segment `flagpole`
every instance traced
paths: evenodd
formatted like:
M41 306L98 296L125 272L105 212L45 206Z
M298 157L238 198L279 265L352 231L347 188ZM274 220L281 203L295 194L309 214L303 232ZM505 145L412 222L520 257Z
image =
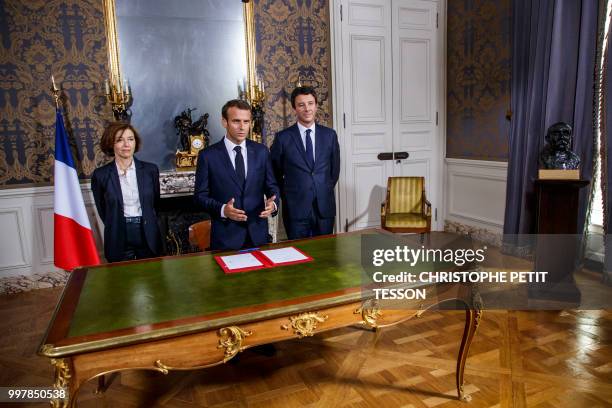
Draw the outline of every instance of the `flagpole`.
M53 74L51 75L51 79L52 85L51 90L55 99L56 109L59 109L59 102L60 94L60 90L56 85Z

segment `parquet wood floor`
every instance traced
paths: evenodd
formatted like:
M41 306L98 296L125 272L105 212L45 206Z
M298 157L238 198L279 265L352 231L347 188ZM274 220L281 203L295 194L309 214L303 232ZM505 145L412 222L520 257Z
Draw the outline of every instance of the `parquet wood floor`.
M470 403L458 402L455 395L455 361L464 322L462 312L427 312L421 317L382 331L378 338L373 332L348 328L322 333L312 338L277 343L277 356L265 357L248 350L241 354L238 362L196 372L173 372L166 376L158 373L138 372L117 374L104 395L94 395L95 384L89 384L80 391L79 407L289 407L298 406L321 407L402 407L406 408L491 407L612 407L612 311L521 312L511 311L486 311L472 346L466 369L466 391L473 397ZM44 289L16 295L0 296L0 386L49 386L52 382L52 371L47 359L36 356L36 350L60 293L60 289Z

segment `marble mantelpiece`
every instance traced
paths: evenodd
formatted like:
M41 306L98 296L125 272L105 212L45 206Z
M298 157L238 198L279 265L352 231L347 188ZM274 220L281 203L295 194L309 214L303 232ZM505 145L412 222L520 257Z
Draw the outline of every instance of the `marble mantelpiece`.
M169 171L167 172L160 172L160 192L162 197L176 195L188 195L193 194L195 179L195 171Z

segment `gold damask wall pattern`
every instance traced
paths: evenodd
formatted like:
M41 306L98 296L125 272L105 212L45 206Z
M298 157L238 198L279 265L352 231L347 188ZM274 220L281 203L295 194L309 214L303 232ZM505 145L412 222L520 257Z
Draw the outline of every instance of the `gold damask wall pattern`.
M510 123L505 117L510 104L511 54L511 0L483 0L455 1L448 1L447 54L447 157L502 161L508 160L508 142Z
M257 47L257 70L264 80L267 93L265 135L266 144L270 145L276 132L295 122L295 118L290 103L289 96L294 87L299 75L303 85L313 86L317 90L319 101L318 122L328 126L332 125L331 88L331 64L329 14L328 1L324 0L255 0L255 23Z
M52 183L54 157L55 111L54 101L50 92L50 77L53 72L57 83L63 88L63 102L66 112L65 118L73 149L77 159L79 176L84 177L90 175L98 162L104 159L97 146L105 121L109 116L108 108L100 94L99 84L107 74L105 37L101 1L95 0L0 0L0 173L0 187L29 184L43 185Z
M62 87L66 122L81 179L90 176L94 168L106 160L97 145L105 124L111 117L110 108L102 96L101 83L108 75L106 43L103 15L102 0L0 0L0 175L0 188L33 185L48 185L52 183L55 115L54 104L49 88L51 72ZM324 0L255 0L255 10L257 45L257 69L265 82L268 99L265 131L267 145L271 144L274 133L294 122L294 118L288 97L296 82L299 74L304 85L314 86L319 94L320 104L318 119L320 123L331 125L331 62L329 38L329 15L328 2Z

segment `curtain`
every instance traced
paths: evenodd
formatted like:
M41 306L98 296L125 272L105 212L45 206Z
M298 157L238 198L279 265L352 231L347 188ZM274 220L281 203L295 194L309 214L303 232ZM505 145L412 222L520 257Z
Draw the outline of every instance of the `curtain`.
M514 0L513 5L513 26L511 102L512 118L510 129L504 234L535 234L535 222L536 200L534 183L539 165L539 156L544 144L544 137L549 126L560 121L569 123L573 128L573 149L581 158L581 178L592 180L594 135L593 126L593 95L598 7L597 2L590 0L575 1L549 0ZM578 231L584 227L590 189L582 189ZM511 244L520 246L519 241Z
M607 46L604 65L603 101L602 119L604 132L601 136L602 140L601 153L601 165L602 196L604 203L604 234L605 239L604 280L607 284L612 285L612 216L611 212L612 206L612 63L611 59L612 43L609 36Z

